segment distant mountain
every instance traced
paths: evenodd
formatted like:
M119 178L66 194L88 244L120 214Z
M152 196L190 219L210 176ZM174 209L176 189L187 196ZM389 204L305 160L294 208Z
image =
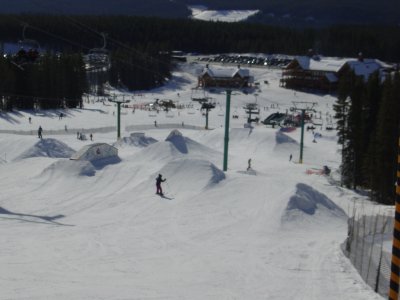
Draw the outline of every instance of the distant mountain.
M172 0L111 0L0 0L0 14L29 13L63 14L98 15L125 15L148 16L156 16L170 18L185 18L191 14L186 4L178 3Z
M253 19L259 21L267 23L284 24L299 23L319 25L342 24L400 24L400 0L383 0L379 1L375 0L249 0L245 1L239 0L203 0L204 5L216 9L259 9L263 12ZM196 0L186 0L186 2L196 3Z
M400 0L394 0L266 0L149 0L95 0L0 0L0 13L41 13L58 14L125 15L152 16L171 18L189 18L191 13L187 5L203 5L212 10L233 10L242 9L261 10L259 14L251 18L249 21L285 25L298 25L321 26L341 23L352 24L400 24Z

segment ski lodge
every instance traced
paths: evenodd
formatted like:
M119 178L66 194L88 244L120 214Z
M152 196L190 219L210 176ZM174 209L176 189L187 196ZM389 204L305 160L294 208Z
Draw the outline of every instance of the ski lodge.
M332 92L337 89L339 80L342 76L346 76L353 70L356 76L362 76L365 81L368 80L369 76L375 72L379 72L380 76L383 76L394 68L391 66L376 59L364 59L361 52L357 58L344 59L338 58L331 58L314 55L302 56L294 58L282 71L282 77L280 80L280 86L292 89L305 90L318 90L328 92Z
M254 78L250 74L249 69L244 69L239 66L236 68L226 68L222 69L210 68L207 64L206 66L198 78L198 87L206 88L210 87L233 88L243 88L251 86L254 82Z

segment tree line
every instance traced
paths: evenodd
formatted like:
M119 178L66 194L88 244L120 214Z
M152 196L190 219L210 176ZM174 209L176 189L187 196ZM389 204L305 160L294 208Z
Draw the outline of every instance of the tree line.
M66 54L56 55L48 53L41 56L40 61L20 64L14 61L12 57L0 57L0 110L25 109L31 109L38 108L45 109L67 107L71 108L82 106L82 94L87 90L85 69L83 60L81 55L77 54Z
M333 26L319 29L305 28L298 29L243 22L233 23L213 22L185 19L165 19L153 17L119 16L75 16L33 15L3 15L0 19L0 41L15 41L21 38L21 22L31 25L26 31L26 37L37 40L54 49L71 49L85 53L90 49L102 45L102 37L97 33L102 32L108 33L107 49L117 49L123 43L133 48L145 47L149 44L157 44L159 51L181 50L188 52L197 52L206 54L225 53L259 53L274 54L278 53L297 55L305 54L309 48L313 48L321 54L327 56L356 57L359 52L363 52L365 57L377 58L385 61L398 62L400 58L400 28L396 26L363 26L349 25Z
M393 204L396 196L395 191L397 164L398 141L400 134L400 72L387 76L383 83L378 74L372 75L366 83L363 78L353 75L340 79L337 102L334 106L338 132L338 142L342 147L342 162L341 166L342 184L353 189L361 188L369 190L373 200L385 204Z

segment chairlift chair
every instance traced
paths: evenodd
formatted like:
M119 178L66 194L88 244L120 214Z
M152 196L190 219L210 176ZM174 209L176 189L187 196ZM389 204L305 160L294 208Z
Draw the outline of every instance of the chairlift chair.
M192 88L191 96L191 100L193 101L202 102L206 102L208 101L208 97L206 95L206 91L203 89L196 88Z
M103 32L102 34L103 40L103 46L100 48L96 48L90 49L88 54L87 55L87 60L90 67L91 68L96 69L109 68L110 64L110 57L109 52L106 48L106 36Z
M35 40L26 38L25 35L26 28L28 27L28 24L23 24L22 39L18 41L18 44L20 49L13 57L13 64L14 64L21 69L24 70L23 67L24 65L33 63L37 62L38 58L40 57L39 52L40 54L40 44Z

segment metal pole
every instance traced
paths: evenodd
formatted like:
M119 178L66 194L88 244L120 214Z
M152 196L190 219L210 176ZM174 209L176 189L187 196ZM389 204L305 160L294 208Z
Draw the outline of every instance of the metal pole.
M230 102L231 92L232 91L228 90L226 92L226 107L225 124L225 128L224 147L224 156L223 167L223 171L227 171L228 159L228 154L229 134L229 129L230 109Z
M299 163L302 164L303 162L303 153L304 135L304 123L305 111L303 108L301 111L301 133L300 150L300 154Z
M119 102L117 102L117 139L119 140L121 136L120 131L120 111L121 103Z
M400 137L399 139L398 149L397 166L397 177L396 192L395 211L395 215L393 235L392 253L391 268L390 287L389 296L389 300L398 300L399 287L400 265Z

